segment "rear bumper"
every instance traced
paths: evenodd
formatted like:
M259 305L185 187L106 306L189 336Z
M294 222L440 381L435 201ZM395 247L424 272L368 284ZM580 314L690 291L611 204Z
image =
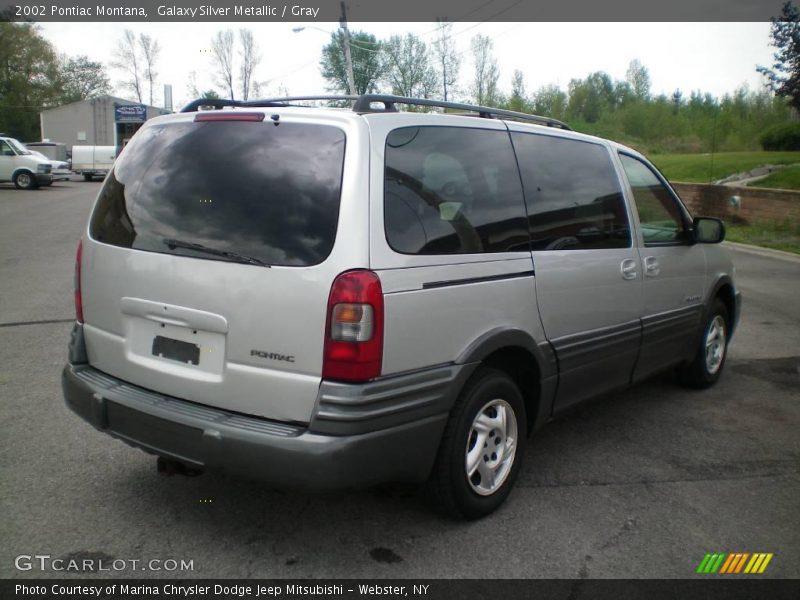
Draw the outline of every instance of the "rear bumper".
M145 451L177 460L195 468L216 469L266 481L281 487L323 490L365 486L385 482L418 482L426 479L432 467L450 407L461 382L471 371L470 367L449 366L451 376L430 377L434 370L421 378L415 373L411 386L406 376L355 386L323 383L319 394L327 400L317 400L322 407L309 426L270 421L230 412L169 397L129 384L84 364L68 364L63 371L62 386L67 406L94 427ZM420 384L420 379L435 382L428 385Z

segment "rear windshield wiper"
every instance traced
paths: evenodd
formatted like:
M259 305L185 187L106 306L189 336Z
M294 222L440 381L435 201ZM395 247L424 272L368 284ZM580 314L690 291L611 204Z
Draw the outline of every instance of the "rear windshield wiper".
M227 258L233 261L248 264L263 266L269 268L271 265L257 258L230 251L213 248L197 243L168 238L162 240L170 249L181 248L188 249Z

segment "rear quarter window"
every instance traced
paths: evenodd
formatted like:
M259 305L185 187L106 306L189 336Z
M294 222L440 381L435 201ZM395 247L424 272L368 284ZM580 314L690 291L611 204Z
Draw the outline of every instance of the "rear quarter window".
M208 259L225 260L221 256L198 252L185 246L169 246L164 240L174 240L252 257L271 265L306 266L320 263L330 254L336 237L345 146L345 133L335 127L311 124L229 121L200 123L186 122L155 125L139 131L125 148L102 189L90 223L90 235L98 241L122 247Z

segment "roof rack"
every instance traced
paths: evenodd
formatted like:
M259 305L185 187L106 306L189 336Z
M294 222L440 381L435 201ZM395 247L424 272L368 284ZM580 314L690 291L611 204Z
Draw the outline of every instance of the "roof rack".
M388 95L372 94L366 94L358 97L353 108L354 112L364 113L387 112L397 112L396 104L403 104L446 108L477 113L480 118L487 118L502 117L519 120L530 121L552 127L556 127L567 130L572 130L569 126L562 122L552 118L496 108L460 103L448 102L437 100ZM376 109L372 107L373 103L383 103L383 109Z
M226 107L284 107L293 106L292 102L316 100L337 101L353 101L353 111L361 114L398 112L397 104L443 108L477 113L480 118L490 118L499 117L532 122L551 127L555 127L566 130L572 129L564 123L553 118L496 108L428 99L378 94L364 94L359 96L353 95L333 95L295 96L245 101L222 99L197 99L185 106L180 112L195 112L202 107L212 107L217 110ZM382 108L375 108L373 104L382 104Z
M180 112L184 113L189 112L196 112L202 107L211 107L216 110L226 107L285 107L292 106L292 102L313 100L318 101L324 100L329 101L354 101L358 100L360 96L354 95L315 95L313 96L294 96L242 101L217 98L213 99L197 99L191 102L182 108Z

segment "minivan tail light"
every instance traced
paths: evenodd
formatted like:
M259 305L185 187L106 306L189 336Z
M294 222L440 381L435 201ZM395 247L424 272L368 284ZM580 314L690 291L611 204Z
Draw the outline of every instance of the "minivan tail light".
M84 322L82 303L81 278L82 246L82 238L78 243L76 255L74 274L74 296L76 319L80 324Z
M382 288L379 278L374 272L366 270L355 270L342 273L334 280L328 300L322 375L324 379L352 382L362 382L379 377L382 365L384 309Z

